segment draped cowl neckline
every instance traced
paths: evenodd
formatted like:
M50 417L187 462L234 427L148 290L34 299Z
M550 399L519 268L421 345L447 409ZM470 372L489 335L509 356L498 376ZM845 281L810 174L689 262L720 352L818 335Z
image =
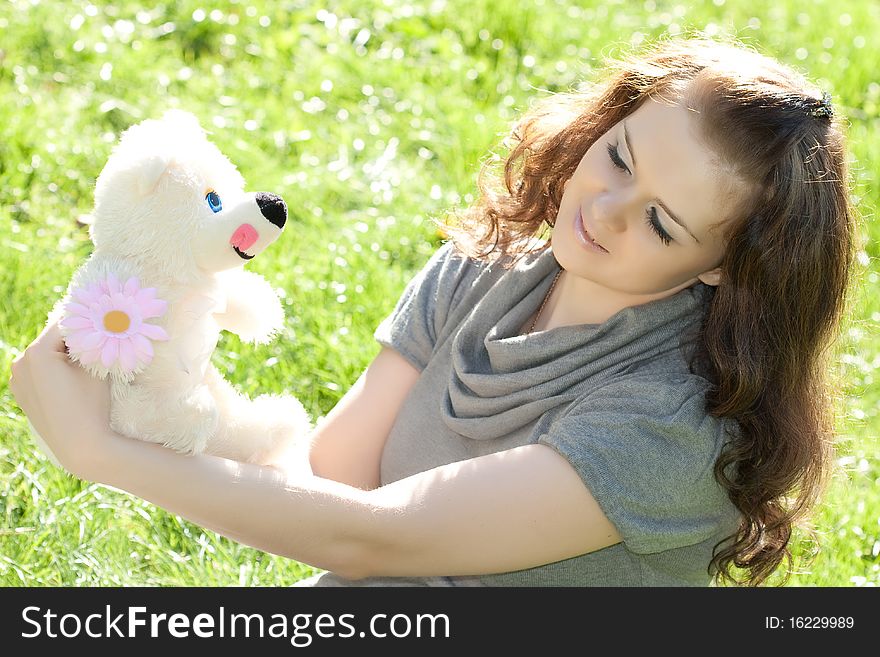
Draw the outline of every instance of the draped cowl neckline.
M700 282L666 298L622 309L602 323L566 326L524 335L520 330L541 304L560 268L550 248L500 274L485 294L474 305L452 337L452 365L446 394L441 407L442 420L450 429L463 436L476 440L487 440L503 437L534 423L547 411L581 397L590 385L637 366L639 361L661 357L681 348L683 339L702 319L712 288Z

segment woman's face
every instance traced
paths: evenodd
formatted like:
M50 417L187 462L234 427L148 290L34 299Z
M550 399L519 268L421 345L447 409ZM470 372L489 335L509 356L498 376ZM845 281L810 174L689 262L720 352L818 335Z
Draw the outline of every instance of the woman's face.
M697 114L681 105L666 104L649 99L636 111L609 130L591 146L566 184L550 242L557 260L568 273L627 295L661 298L700 281L717 286L725 245L720 231L711 229L736 214L737 206L748 198L746 185L722 168L720 160L697 136Z

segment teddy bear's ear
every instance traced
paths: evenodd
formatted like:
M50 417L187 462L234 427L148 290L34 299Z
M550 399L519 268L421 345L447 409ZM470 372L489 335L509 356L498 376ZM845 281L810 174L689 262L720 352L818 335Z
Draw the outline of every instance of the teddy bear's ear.
M136 176L136 181L138 192L142 195L146 195L153 191L160 178L170 164L170 160L162 155L151 155L138 162L132 171Z
M197 133L204 133L200 125L198 118L190 112L178 109L166 110L162 117L163 122L174 125L178 129L185 131L189 131Z

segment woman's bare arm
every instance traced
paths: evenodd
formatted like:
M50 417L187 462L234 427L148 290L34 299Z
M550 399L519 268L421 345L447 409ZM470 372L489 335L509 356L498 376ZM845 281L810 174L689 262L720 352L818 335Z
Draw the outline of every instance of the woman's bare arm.
M311 438L310 461L314 474L366 490L378 487L380 483L379 470L381 456L386 440L402 404L419 377L419 371L393 349L383 348L358 380L314 431Z
M596 550L622 540L569 463L547 446L530 445L433 469L370 491L307 474L289 475L274 467L243 464L211 456L185 456L160 446L118 436L108 428L109 394L106 383L96 381L66 358L58 330L50 329L15 363L10 384L18 402L63 465L78 476L125 490L209 529L256 548L279 554L354 578L372 575L457 575L502 572L544 564Z

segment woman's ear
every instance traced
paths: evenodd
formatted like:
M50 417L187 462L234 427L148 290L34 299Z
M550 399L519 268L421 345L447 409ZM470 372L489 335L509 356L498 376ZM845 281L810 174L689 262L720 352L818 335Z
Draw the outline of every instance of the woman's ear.
M702 282L708 285L714 286L718 286L722 276L722 271L720 267L698 275L697 278Z

